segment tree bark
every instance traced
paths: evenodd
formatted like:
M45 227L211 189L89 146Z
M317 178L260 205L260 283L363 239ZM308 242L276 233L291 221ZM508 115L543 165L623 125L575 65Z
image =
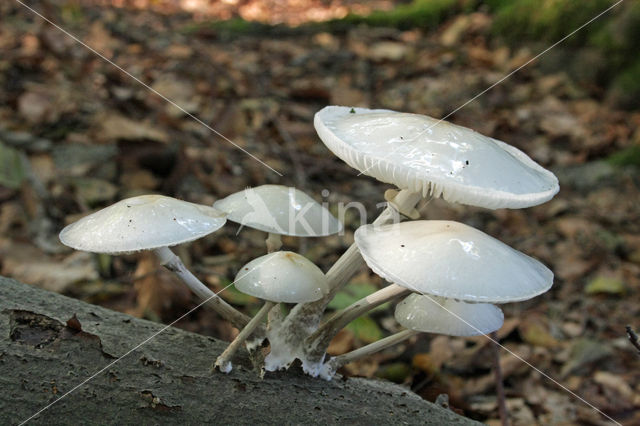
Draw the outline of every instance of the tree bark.
M225 342L173 328L169 328L54 404L31 421L35 424L274 424L472 424L470 420L424 400L401 386L381 381L354 378L329 382L305 376L296 371L269 373L262 379L252 369L249 361L244 355L234 358L234 369L230 374L210 373L211 362L225 349ZM19 424L152 335L162 329L162 325L135 318L0 277L0 424Z

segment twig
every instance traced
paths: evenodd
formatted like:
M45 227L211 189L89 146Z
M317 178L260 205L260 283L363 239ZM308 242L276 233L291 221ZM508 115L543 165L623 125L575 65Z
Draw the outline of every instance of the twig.
M627 336L631 344L638 350L638 354L640 354L640 341L638 336L635 332L631 327L632 326L628 325L627 324L626 329Z
M306 187L307 179L304 168L302 167L300 155L298 151L296 142L277 116L272 117L272 121L276 129L285 143L290 158L293 166L295 183L300 188Z
M500 364L499 349L498 344L492 344L493 360L496 385L496 391L498 402L498 408L502 426L509 426L508 413L506 406L502 372ZM491 337L494 342L498 341L497 333L495 331L491 333Z

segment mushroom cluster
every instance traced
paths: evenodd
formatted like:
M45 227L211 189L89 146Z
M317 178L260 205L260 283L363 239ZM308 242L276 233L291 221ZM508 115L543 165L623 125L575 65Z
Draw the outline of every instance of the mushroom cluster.
M516 148L463 127L422 115L330 105L315 114L314 124L319 137L332 152L359 172L395 186L383 194L388 206L372 224L362 226L355 231L355 242L326 273L301 255L281 250L281 236L320 237L341 232L342 224L326 208L298 189L275 185L265 185L234 193L208 207L157 195L148 195L124 200L68 226L60 234L61 242L79 250L113 254L152 249L163 265L177 274L191 289L224 318L242 331L214 363L214 367L228 374L234 353L244 344L251 353L267 339L270 349L261 367L269 371L287 368L298 358L307 374L331 379L340 366L423 332L462 336L486 334L501 328L504 318L497 305L525 300L546 292L552 286L553 274L542 263L467 225L453 221L421 220L416 207L421 200L436 197L457 203L493 209L530 207L550 200L559 190L557 178ZM251 319L226 303L190 273L168 247L202 237L222 227L227 219L268 233L265 255L251 261L239 269L234 283L238 290L265 300L263 308ZM351 352L328 359L325 353L332 338L350 322L381 304L397 300L395 319L405 330ZM364 263L390 284L380 290L325 318L325 310L335 295ZM285 317L280 303L295 304Z

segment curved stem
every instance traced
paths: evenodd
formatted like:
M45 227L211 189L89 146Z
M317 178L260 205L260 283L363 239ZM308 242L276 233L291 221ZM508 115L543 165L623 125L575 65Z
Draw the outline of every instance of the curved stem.
M198 296L202 299L207 301L207 305L209 306L222 317L230 322L236 327L240 329L244 327L250 322L250 318L237 310L223 300L207 287L196 277L188 270L179 257L172 252L168 247L163 247L153 250L163 266L173 272Z
M411 291L396 284L391 284L386 287L373 293L368 296L337 312L326 321L319 329L306 339L307 344L311 347L325 348L339 331L355 319L384 303L399 297L408 295Z
M403 341L419 333L418 331L411 330L407 329L360 348L342 355L337 356L328 361L329 366L334 372L341 367L349 363L361 358L380 351Z
M331 289L328 295L321 299L324 303L323 310L336 294L347 282L350 278L364 262L356 244L354 242L349 248L330 269L326 275ZM413 210L422 197L419 193L414 193L408 190L401 190L393 200L393 204L387 206L383 212L371 223L375 225L382 225L402 220L397 213L400 211Z
M317 330L326 307L336 294L348 281L363 264L364 261L356 244L352 244L348 249L329 270L326 274L330 288L329 294L315 302L297 304L286 317L279 329L279 333L282 337L282 345L289 349L290 354L295 347L297 351L301 343ZM422 197L419 193L414 193L408 190L401 190L394 198L394 205L404 210L413 209ZM319 345L309 346L305 345L302 350L309 363L321 363L327 348ZM373 223L379 225L390 223L401 218L396 208L390 203Z
M282 241L281 236L280 234L272 233L268 233L268 237L265 240L267 250L268 254L274 252L278 250L282 247Z
M296 319L301 318L303 323L311 323L318 320L331 300L335 297L336 293L343 288L348 281L364 263L363 259L356 244L354 242L329 270L326 274L330 289L329 293L320 300L314 302L298 305L292 310L291 317ZM422 197L419 193L415 193L408 190L402 190L393 198L394 203L387 206L383 212L373 221L373 225L382 225L390 223L400 219L397 208L403 211L414 209ZM311 320L314 317L318 319Z
M221 355L217 358L213 368L217 368L222 372L229 373L233 367L230 361L231 358L244 342L260 324L262 320L267 314L276 304L275 302L267 301L259 311L229 345Z
M281 305L278 303L269 311L267 319L267 330L269 330L280 326L284 318L284 314L283 314Z

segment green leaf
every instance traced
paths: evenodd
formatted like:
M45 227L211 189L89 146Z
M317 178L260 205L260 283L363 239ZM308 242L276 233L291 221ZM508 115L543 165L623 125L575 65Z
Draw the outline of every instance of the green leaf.
M241 292L235 288L235 285L233 285L226 287L229 283L225 283L224 280L221 284L225 290L220 292L220 296L229 303L240 306L244 306L255 305L259 303L258 299L254 297Z
M383 332L375 321L367 315L365 315L356 319L345 327L352 332L357 339L365 343L372 343L383 338Z
M376 376L396 383L400 383L404 382L407 377L412 373L411 367L404 363L399 362L381 366L380 369L376 372Z
M336 310L342 309L371 294L378 290L377 287L370 283L366 282L351 282L346 285L342 291L338 292L334 298L329 304L329 308Z
M352 282L346 285L343 290L337 293L328 305L329 309L338 310L343 309L360 300L379 290L376 286L368 282L359 282ZM387 309L389 304L385 303L369 311L373 312Z
M606 293L620 295L626 293L626 287L622 280L612 277L598 276L587 284L584 291L588 294Z
M26 177L27 173L27 169L26 160L23 154L17 150L0 143L0 185L4 186L11 189L15 189L19 188Z

